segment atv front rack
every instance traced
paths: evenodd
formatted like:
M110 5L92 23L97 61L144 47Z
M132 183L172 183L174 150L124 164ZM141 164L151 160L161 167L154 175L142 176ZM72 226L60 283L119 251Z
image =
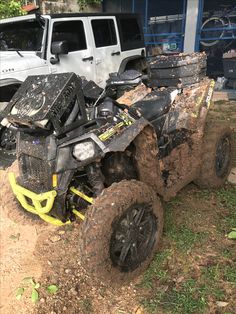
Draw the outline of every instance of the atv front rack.
M57 191L53 190L43 193L38 194L27 189L17 184L14 173L9 173L9 179L13 192L16 196L22 207L31 213L37 215L46 222L47 222L56 226L62 226L66 224L70 224L72 222L69 220L64 223L60 220L53 217L49 215L54 203L54 201L57 195ZM79 196L91 204L93 203L93 199L85 195L85 194L73 187L70 188L70 191ZM85 216L75 209L71 211L78 217L82 220L84 220ZM43 206L42 203L46 203L47 203Z

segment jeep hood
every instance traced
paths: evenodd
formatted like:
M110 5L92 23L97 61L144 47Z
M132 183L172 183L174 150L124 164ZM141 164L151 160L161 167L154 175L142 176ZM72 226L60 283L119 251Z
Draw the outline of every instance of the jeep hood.
M41 61L44 61L37 56L36 56L35 52L18 52L23 56L21 56L15 51L10 52L4 51L5 52L0 52L0 57L1 71L0 76L8 74L15 72L21 71L38 67L43 65L44 62Z
M36 55L35 52L29 52L19 51L19 54L15 51L1 51L0 54L0 86L6 85L1 81L9 78L18 80L22 82L29 75L33 75L35 68L37 71L41 68L46 66L47 62Z

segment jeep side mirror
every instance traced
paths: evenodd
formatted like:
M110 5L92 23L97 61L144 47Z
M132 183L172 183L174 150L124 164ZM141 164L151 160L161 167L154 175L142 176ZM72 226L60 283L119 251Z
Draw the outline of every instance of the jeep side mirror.
M59 56L59 55L64 54L68 54L69 50L67 41L55 41L57 42L52 42L51 49L51 53L55 55L55 57L52 57L50 60L51 63L54 64L58 63L60 61Z

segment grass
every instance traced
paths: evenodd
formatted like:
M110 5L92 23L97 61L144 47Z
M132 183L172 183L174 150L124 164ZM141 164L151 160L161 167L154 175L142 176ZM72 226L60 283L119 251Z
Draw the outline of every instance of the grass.
M144 301L143 304L146 309L149 313L158 313L157 308L161 306L167 313L179 313L183 314L198 313L202 313L207 303L205 296L206 294L206 289L203 287L199 287L196 285L196 281L192 279L188 279L177 288L175 287L171 288L166 292L157 293L154 297Z
M196 194L198 198L203 199L207 201L209 201L212 195L211 191L209 190L204 189L202 190L197 190Z
M228 187L215 191L210 191L206 190L200 191L193 187L188 196L184 192L172 201L165 205L165 219L164 242L162 251L156 255L148 270L144 274L141 285L137 288L142 290L142 295L139 300L143 305L145 309L145 313L182 314L218 312L216 301L223 301L229 303L226 308L222 309L218 313L227 314L234 313L236 305L234 296L236 292L236 266L234 258L235 254L232 239L228 246L225 246L225 234L223 231L235 226L236 220L236 195L235 188ZM205 207L198 205L188 208L188 197L196 198L204 203ZM203 208L204 212L199 216L197 215L196 208ZM221 231L218 231L216 227L220 223ZM198 224L194 223L195 219L201 219ZM217 241L211 241L214 236ZM222 215L222 208L226 214ZM200 227L201 233L196 227ZM204 220L207 216L208 220Z
M235 213L236 205L236 191L234 187L226 189L225 188L218 190L216 193L217 198L220 203L226 207L228 208L226 209L233 210Z
M93 312L92 303L90 299L88 298L83 298L85 299L81 300L82 307L84 311L84 312L89 313Z
M202 273L203 277L207 283L211 283L218 282L222 280L226 281L233 284L234 285L236 285L236 270L234 267L227 265L222 264L219 264L204 268L203 267Z
M173 239L177 248L178 249L184 251L189 251L193 248L195 244L197 244L201 243L204 239L206 235L206 233L200 232L195 232L185 226L179 226L181 227L171 229L168 234L168 237L171 237L172 241Z
M181 199L179 195L177 198L176 198L172 201L166 204L165 211L165 233L166 237L170 239L176 247L178 250L185 251L185 252L189 251L193 248L195 244L198 244L202 242L205 238L207 234L206 232L198 232L194 231L190 228L184 224L180 225L176 224L173 213L174 207L179 207L183 204Z
M145 272L141 285L142 287L151 288L153 287L153 284L154 280L159 280L163 282L164 281L168 278L168 271L165 267L167 263L167 258L170 254L171 253L167 250L162 252L161 252L158 254L156 254L152 263L148 270Z
M228 215L227 215L223 218L223 222L221 219L219 222L219 228L226 233L230 231L231 228L236 227L236 191L234 187L227 189L222 189L216 192L216 196L219 203L221 207L226 208L228 211Z
M236 285L236 268L229 266L225 266L223 271L224 277L225 280Z
M205 295L206 293L204 287L198 287L196 281L192 279L188 279L182 284L180 288L174 288L162 298L162 303L164 308L171 310L175 313L192 313L196 312L201 313L205 309L206 303Z

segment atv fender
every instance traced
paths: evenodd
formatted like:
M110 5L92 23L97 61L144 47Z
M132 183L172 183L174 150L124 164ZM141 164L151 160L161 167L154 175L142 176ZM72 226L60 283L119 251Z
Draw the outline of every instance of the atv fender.
M142 117L133 124L126 128L127 129L123 132L114 137L110 143L106 146L103 151L104 153L111 152L121 152L126 150L126 149L134 140L143 130L146 126L151 126L149 127L153 129L153 132L155 132L153 127L151 125L146 119Z
M145 119L141 118L140 120L136 121L136 123L128 128L125 132L118 137L107 147L106 152L120 152L125 151L130 144L133 143L135 147L135 154L134 159L136 162L136 166L139 180L147 184L152 187L156 191L158 191L158 194L163 195L164 187L164 181L162 180L160 164L158 160L158 155L157 136L155 130L151 124Z

